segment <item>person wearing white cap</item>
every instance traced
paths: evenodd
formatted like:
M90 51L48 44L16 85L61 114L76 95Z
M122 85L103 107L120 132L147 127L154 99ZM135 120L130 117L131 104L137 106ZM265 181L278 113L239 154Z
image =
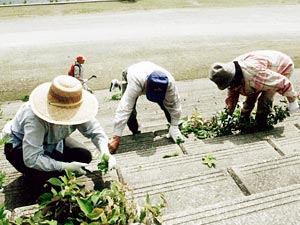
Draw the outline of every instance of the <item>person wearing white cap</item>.
M218 87L221 91L227 88L227 94L226 103L229 115L232 115L239 99L239 95L246 96L241 112L241 118L245 121L249 120L250 115L255 106L258 101L255 119L259 129L263 129L267 128L267 118L270 112L271 112L274 96L276 92L286 97L288 101L288 108L291 114L297 111L299 107L297 100L297 94L290 80L289 79L294 70L294 64L290 57L281 52L272 50L260 50L258 51L253 51L242 55L227 63L214 63L211 67L209 73L209 77Z
M6 158L18 171L22 173L33 182L41 184L50 177L60 175L66 169L77 172L80 174L85 174L83 167L87 166L92 160L92 154L84 145L78 142L73 138L69 137L76 129L86 137L91 139L93 143L100 151L102 156L106 153L109 157L109 169L115 168L116 160L110 153L108 149L108 138L97 119L95 117L98 111L98 102L95 96L83 89L80 81L73 77L66 75L62 75L54 78L52 82L48 82L40 85L35 88L30 95L29 102L23 104L18 111L12 120L7 123L3 129L2 136L7 136L9 140L4 147Z
M122 74L122 97L117 109L114 121L114 127L113 136L109 142L109 149L111 153L115 153L118 148L123 131L126 125L126 123L133 134L140 133L137 117L136 104L137 100L140 95L145 94L149 101L157 103L163 111L170 125L168 136L172 138L175 142L178 138L183 139L182 135L178 127L178 123L181 115L181 104L179 94L173 76L165 69L151 62L143 61L129 66Z

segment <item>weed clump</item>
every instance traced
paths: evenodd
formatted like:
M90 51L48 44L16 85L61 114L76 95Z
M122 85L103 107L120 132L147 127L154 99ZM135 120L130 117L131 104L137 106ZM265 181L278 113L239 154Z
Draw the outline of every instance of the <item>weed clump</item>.
M199 111L192 114L190 118L186 117L182 118L179 124L179 127L183 135L187 136L192 133L199 139L203 139L229 135L237 133L251 133L256 132L261 130L255 120L255 112L252 113L249 119L245 120L241 117L240 108L241 107L237 106L232 116L228 114L227 108L213 116L212 118L207 120L200 116ZM286 118L290 116L290 114L287 107L275 105L272 108L272 112L268 115L267 120L267 125L265 128L265 130L273 129L276 124L283 121Z

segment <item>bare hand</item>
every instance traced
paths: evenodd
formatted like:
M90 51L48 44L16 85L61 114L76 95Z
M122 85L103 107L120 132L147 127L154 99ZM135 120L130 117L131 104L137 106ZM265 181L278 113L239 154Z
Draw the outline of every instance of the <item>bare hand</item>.
M117 149L118 149L121 137L117 136L115 136L111 139L110 140L108 144L109 150L111 154L112 154L116 153Z

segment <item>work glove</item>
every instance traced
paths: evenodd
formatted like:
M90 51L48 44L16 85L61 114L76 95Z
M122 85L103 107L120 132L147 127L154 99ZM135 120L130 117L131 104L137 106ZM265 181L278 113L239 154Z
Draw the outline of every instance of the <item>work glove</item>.
M81 168L89 165L86 163L78 162L74 161L69 163L67 162L62 162L62 170L66 170L65 169L69 170L73 172L77 172L78 174L82 175L86 174L86 171L85 171Z
M297 100L293 101L295 102L288 103L288 109L290 113L292 113L296 112L299 108L299 106Z
M111 138L108 144L109 152L112 154L116 153L117 149L118 149L121 137L117 136L113 136L112 140Z
M109 157L109 159L108 164L109 162L108 167L109 171L116 168L116 160L114 156L110 154Z
M227 116L228 126L230 127L234 126L234 120L232 116L230 115Z
M183 137L177 125L171 125L169 129L169 131L167 137L169 138L171 137L176 144L177 142L178 137L179 139L183 140Z

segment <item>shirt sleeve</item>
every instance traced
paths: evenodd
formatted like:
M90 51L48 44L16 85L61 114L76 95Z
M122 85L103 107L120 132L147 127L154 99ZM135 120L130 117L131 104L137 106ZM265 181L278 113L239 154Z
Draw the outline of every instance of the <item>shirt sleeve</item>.
M102 152L100 153L108 152L108 138L102 127L97 119L94 118L94 119L90 121L83 124L78 125L77 128L80 132L83 135L88 138L90 138L93 143L96 147L98 149Z
M232 115L238 102L239 98L239 92L228 88L227 91L227 97L225 101L226 104L228 109L228 114L231 115Z
M123 95L117 108L116 113L114 120L114 129L113 134L121 137L124 129L136 103L137 99L141 94L142 93L142 89L138 85L133 82L132 83L128 83L128 85Z
M44 154L43 143L46 130L45 126L38 118L34 117L28 117L25 122L24 125L23 149L23 157L24 163L27 167L32 168L43 171L60 171L62 166L60 162Z
M178 125L178 121L179 122L182 110L181 105L179 93L175 83L175 80L171 80L170 84L168 88L164 102L164 105L170 114L171 118L171 125Z

